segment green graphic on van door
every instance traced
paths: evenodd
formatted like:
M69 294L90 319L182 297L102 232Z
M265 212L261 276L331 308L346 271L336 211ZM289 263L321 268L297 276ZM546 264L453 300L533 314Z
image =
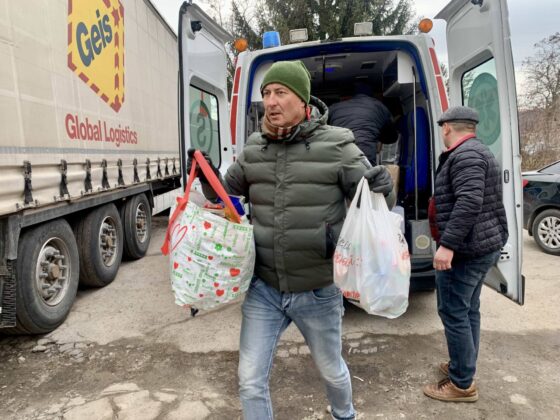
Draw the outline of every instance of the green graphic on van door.
M495 60L491 59L475 68L470 70L464 74L462 78L463 104L478 110L480 120L476 130L477 137L481 139L490 149L500 161L501 155L501 125L498 88L496 76Z
M201 150L209 154L215 166L219 166L220 162L220 155L219 134L217 116L218 107L217 100L215 96L191 86L190 89L190 99L191 101L189 109L190 127L190 139L191 147Z
M192 103L190 110L191 132L191 139L195 147L205 151L208 151L211 147L213 141L212 136L213 135L209 113L209 109L203 101L197 100Z
M486 144L490 145L496 142L500 134L500 116L498 92L497 81L495 77L488 73L484 73L477 76L472 83L469 94L469 106L478 110L480 117L480 121L477 127L478 136L483 139Z

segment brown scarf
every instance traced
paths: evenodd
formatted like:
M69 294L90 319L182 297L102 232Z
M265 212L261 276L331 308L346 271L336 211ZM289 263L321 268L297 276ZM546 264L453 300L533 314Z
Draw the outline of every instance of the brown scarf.
M282 127L274 125L269 119L266 112L261 125L261 132L267 137L271 140L284 140L290 137L299 123L293 126L287 127ZM306 119L309 120L310 118L310 108L306 106Z
M297 125L292 126L288 127L283 127L277 126L270 122L266 114L262 121L261 130L263 134L271 140L283 140L288 138L292 133Z

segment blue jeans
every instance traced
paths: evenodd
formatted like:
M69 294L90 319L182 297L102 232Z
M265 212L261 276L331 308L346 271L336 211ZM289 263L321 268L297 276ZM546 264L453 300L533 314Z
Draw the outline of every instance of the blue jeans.
M451 269L444 271L436 271L436 279L438 312L444 326L449 356L449 378L458 388L467 389L471 384L474 377L479 348L480 332L480 294L484 279L489 270L499 260L500 250L480 257L468 259L453 259Z
M279 338L288 326L293 321L304 337L315 363L326 386L327 396L332 408L332 414L335 419L355 419L355 413L352 401L352 390L349 372L342 355L341 329L343 310L342 294L335 285L307 292L291 293L278 291L257 278L253 278L242 307L243 315L240 340L239 381L244 420L261 420L274 419L269 389L269 378L274 354Z

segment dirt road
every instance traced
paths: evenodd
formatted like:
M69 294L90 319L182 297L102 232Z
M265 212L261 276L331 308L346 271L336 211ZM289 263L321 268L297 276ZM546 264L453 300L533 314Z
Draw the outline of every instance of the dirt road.
M0 337L0 411L2 419L130 419L141 420L164 419L235 419L240 417L236 378L240 309L239 302L193 318L174 304L168 281L166 259L158 253L166 220L155 218L155 233L148 256L142 260L123 264L116 281L104 289L81 291L69 318L58 330L43 337ZM394 321L367 315L357 308L348 306L344 320L344 351L353 379L355 403L362 419L438 418L497 419L557 418L559 409L560 366L560 259L541 253L530 237L524 239L524 273L527 278L526 304L520 307L485 287L482 298L483 329L477 378L482 398L475 404L449 404L426 399L421 392L421 384L439 379L436 364L446 359L445 343L433 293L412 294L407 313ZM328 419L326 396L300 333L291 326L282 339L276 358L271 382L276 419Z

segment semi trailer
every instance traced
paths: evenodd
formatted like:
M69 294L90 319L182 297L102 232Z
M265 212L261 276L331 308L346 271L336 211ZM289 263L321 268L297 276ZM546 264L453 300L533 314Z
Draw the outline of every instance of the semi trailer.
M37 334L52 331L64 321L74 302L78 287L102 287L114 280L122 259L137 259L145 256L151 237L151 216L169 207L180 190L180 177L177 87L178 79L177 36L149 0L35 0L27 2L4 2L0 11L0 326L0 332Z

